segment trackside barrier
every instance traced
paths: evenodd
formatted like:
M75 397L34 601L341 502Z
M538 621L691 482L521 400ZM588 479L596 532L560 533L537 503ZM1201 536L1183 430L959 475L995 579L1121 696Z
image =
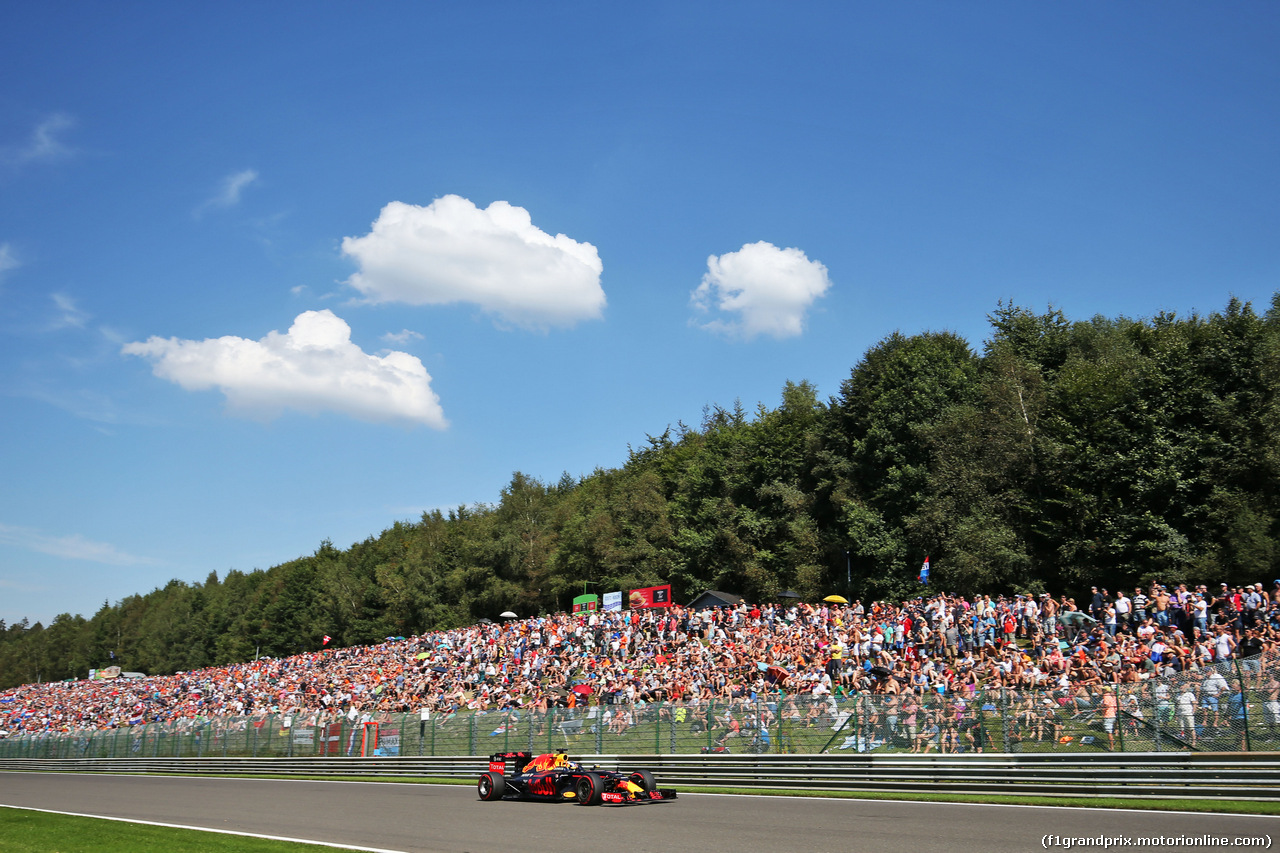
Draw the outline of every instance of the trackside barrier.
M672 786L811 791L961 793L1137 798L1143 797L1269 800L1280 800L1280 754L1163 752L1116 755L871 755L855 756L833 755L577 755L578 760L612 769L650 768L663 784ZM183 759L0 759L0 770L77 772L351 777L429 777L473 781L488 764L481 756L431 758Z

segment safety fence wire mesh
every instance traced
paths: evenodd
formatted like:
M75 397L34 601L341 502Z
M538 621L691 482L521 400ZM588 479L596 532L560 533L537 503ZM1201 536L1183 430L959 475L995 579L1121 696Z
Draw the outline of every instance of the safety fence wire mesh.
M459 756L518 750L580 754L902 753L1220 752L1280 751L1280 655L1271 653L1152 676L1134 683L1099 683L1033 691L966 687L957 692L908 688L896 693L881 679L873 691L819 695L781 688L775 693L662 703L608 704L588 696L579 704L536 712L519 710L389 713L321 711L236 717L202 717L102 730L19 732L0 740L0 758L80 759L85 758L384 756Z

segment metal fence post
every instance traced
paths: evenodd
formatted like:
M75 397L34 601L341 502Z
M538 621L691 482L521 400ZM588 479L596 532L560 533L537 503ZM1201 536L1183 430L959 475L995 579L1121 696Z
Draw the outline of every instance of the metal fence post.
M998 709L1000 715L1002 738L1002 751L1006 753L1011 752L1009 723L1007 711L1007 706L1004 688L998 690L997 696L999 704Z
M714 746L714 737L713 730L716 717L715 712L715 702L712 698L708 703L706 714L706 735L708 751Z
M1120 750L1121 754L1126 751L1125 746L1124 731L1126 719L1118 687L1113 686L1113 693L1116 703L1114 725L1118 731Z
M1241 719L1243 726L1243 744L1246 752L1252 752L1248 706L1248 694L1246 690L1246 682L1239 658L1233 658L1239 688L1241 707Z

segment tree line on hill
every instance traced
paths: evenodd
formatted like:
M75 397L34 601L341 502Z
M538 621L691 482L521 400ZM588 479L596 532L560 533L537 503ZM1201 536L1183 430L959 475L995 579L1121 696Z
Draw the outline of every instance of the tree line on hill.
M622 467L549 483L516 472L496 503L430 512L342 550L325 541L314 553L271 568L169 585L104 606L91 618L62 614L48 624L0 624L0 686L74 677L115 662L128 670L164 673L318 649L325 634L339 646L467 624L511 610L523 616L567 608L574 595L670 583L677 602L712 587L766 602L791 589L811 601L833 592L866 600L919 594L918 566L932 557L931 587L963 593L1081 591L1093 583L1129 588L1148 581L1267 582L1280 575L1280 297L1278 292L1264 315L1238 300L1207 316L1070 320L1056 309L1040 313L1003 303L990 315L991 335L980 354L952 332L894 333L868 350L832 398L823 401L809 382L786 383L777 408L708 407L698 428L680 424L632 449Z

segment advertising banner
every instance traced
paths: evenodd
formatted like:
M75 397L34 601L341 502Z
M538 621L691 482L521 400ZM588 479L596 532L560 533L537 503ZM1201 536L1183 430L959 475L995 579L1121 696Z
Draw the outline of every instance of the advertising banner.
M573 601L572 613L576 613L586 611L593 611L599 608L599 597L593 594L585 594L575 597Z
M329 755L337 756L342 754L341 742L342 728L342 723L331 723L325 726L320 755L325 756Z
M656 607L671 607L671 585L665 585L633 590L629 593L629 606L633 608Z
M603 594L603 609L606 611L620 611L622 608L622 591L616 591Z
M401 738L399 728L393 728L391 729L382 729L379 736L378 751L381 755L392 756L398 756L400 752Z

